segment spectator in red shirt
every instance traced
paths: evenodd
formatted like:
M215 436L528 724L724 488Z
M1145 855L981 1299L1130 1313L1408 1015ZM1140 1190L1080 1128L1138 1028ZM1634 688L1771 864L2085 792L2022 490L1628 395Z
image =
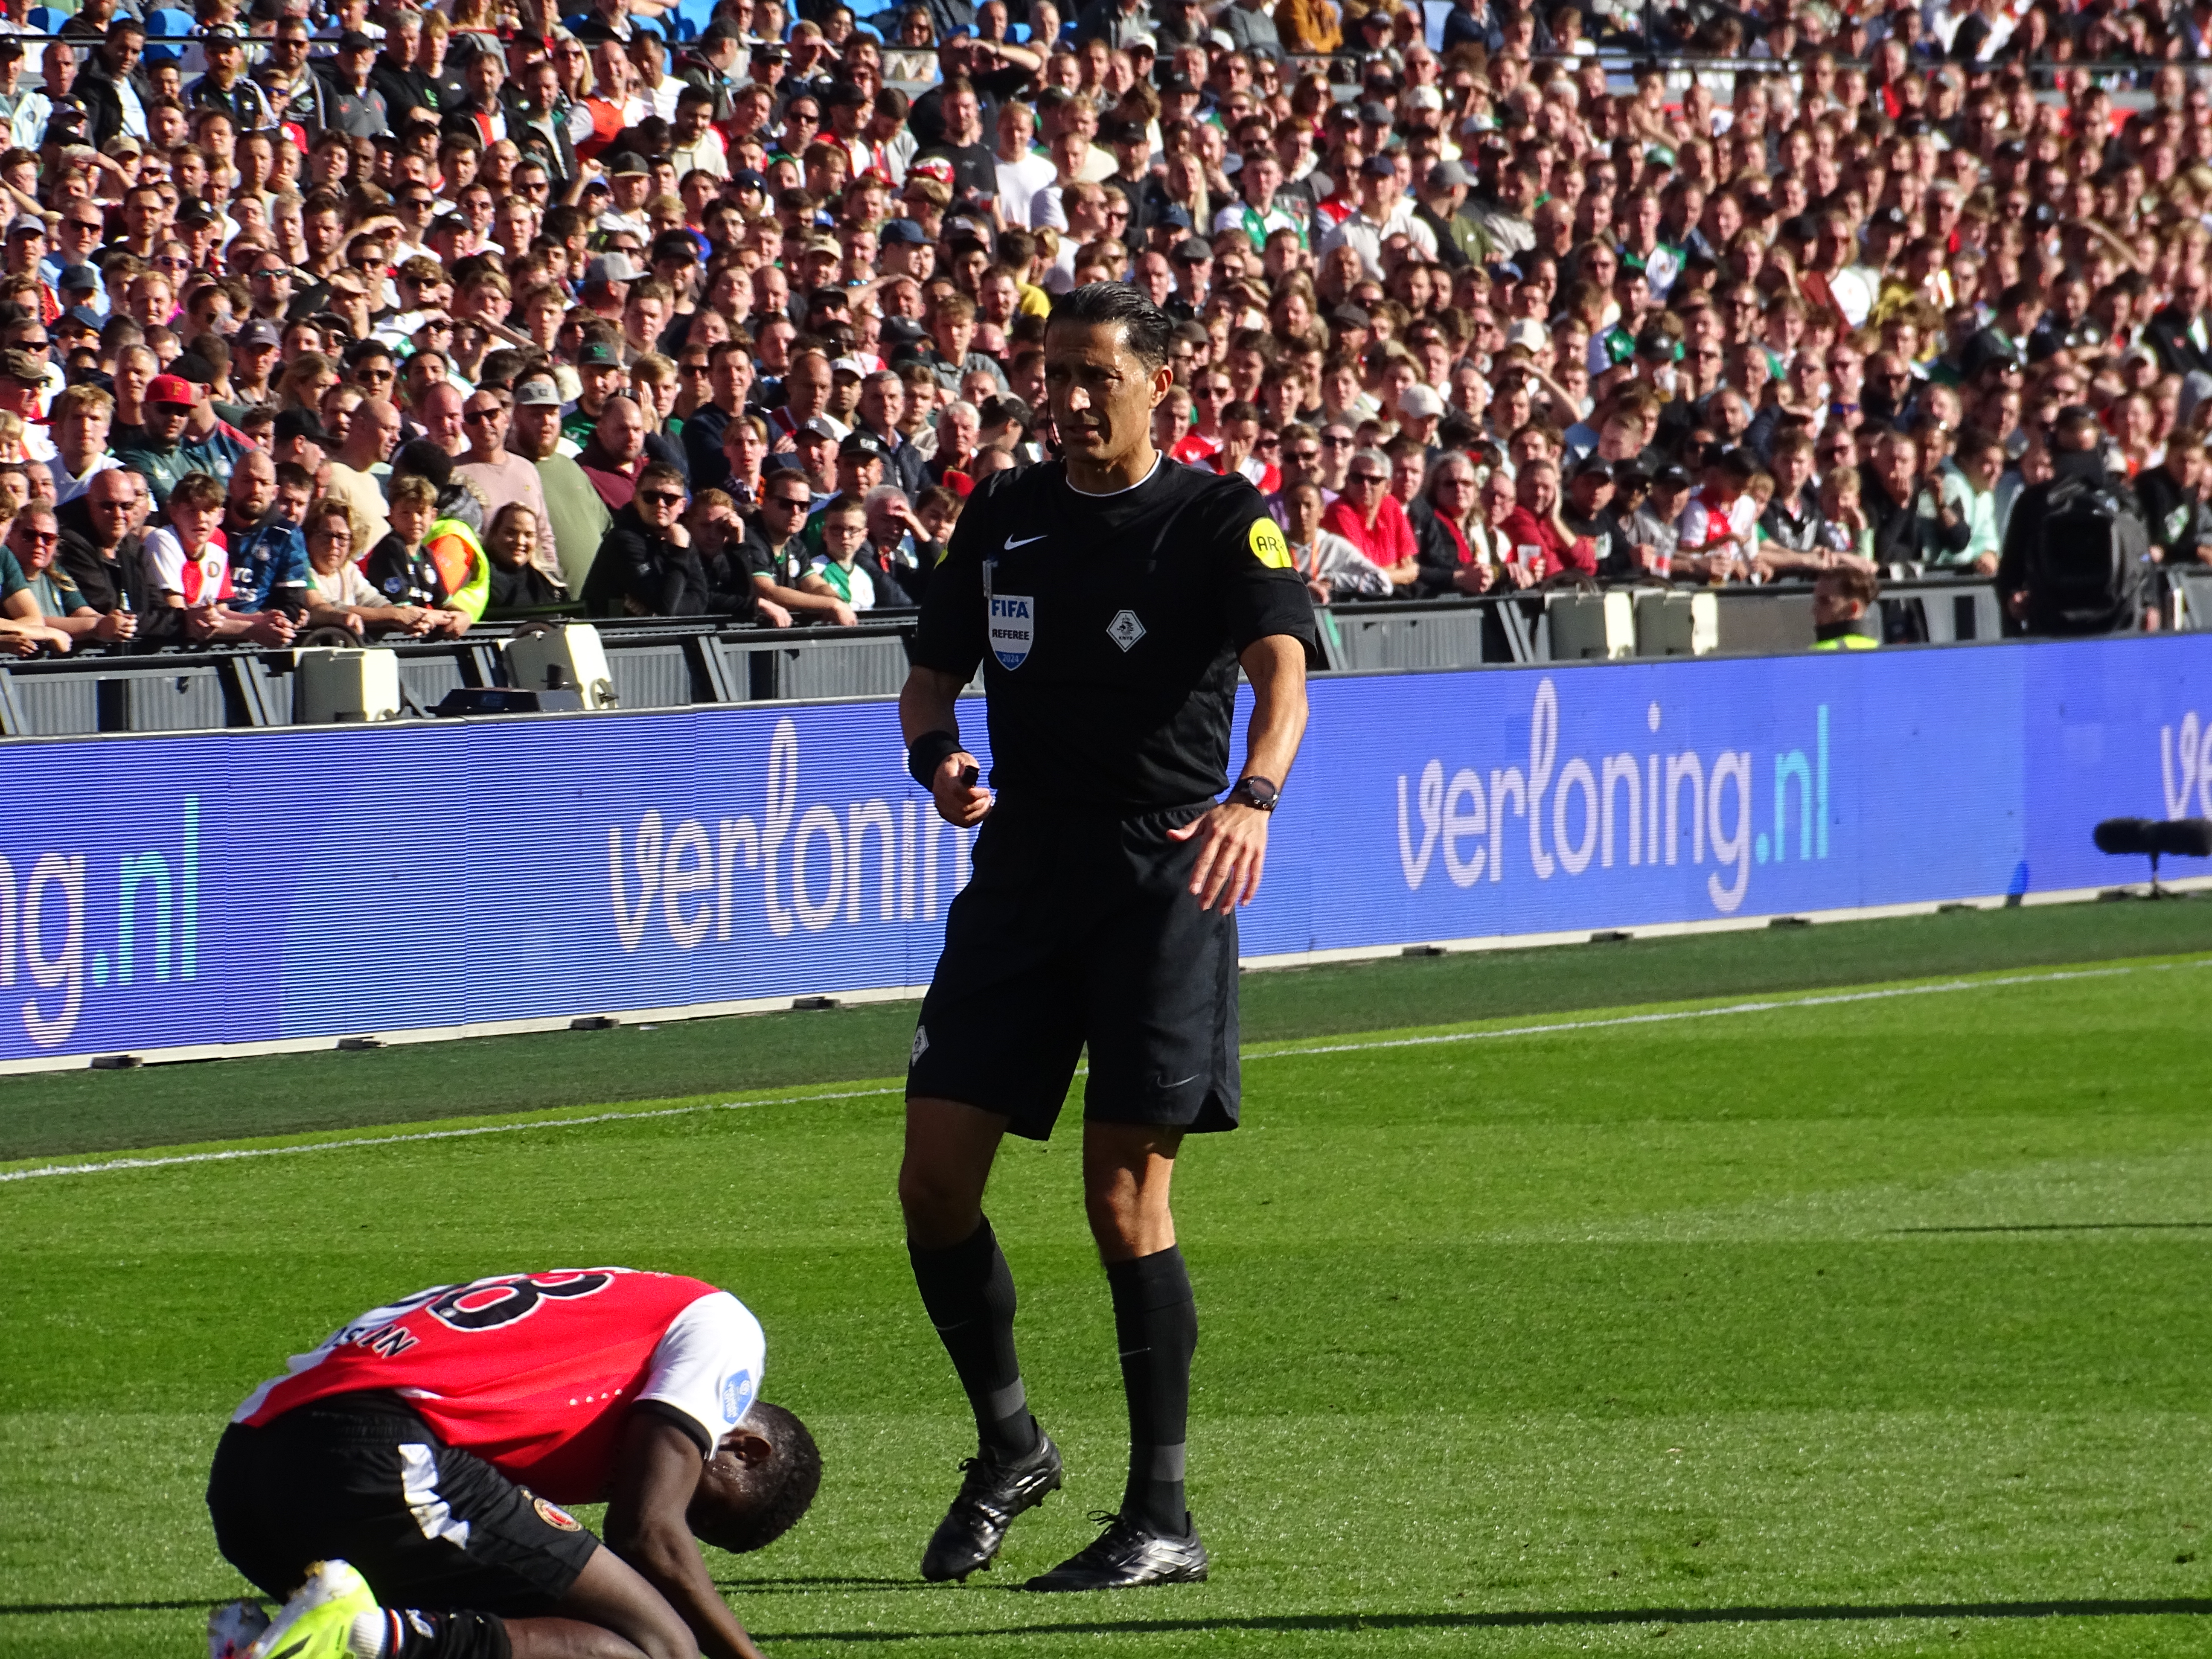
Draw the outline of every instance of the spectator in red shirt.
M1413 583L1419 574L1417 542L1402 506L1389 493L1391 464L1382 452L1370 448L1358 451L1347 469L1344 490L1327 509L1322 527L1345 538L1369 561L1383 570L1396 587Z
M1575 535L1560 517L1561 495L1557 465L1549 459L1532 459L1522 468L1516 480L1516 507L1504 523L1503 532L1510 557L1545 579L1569 573L1594 575L1597 566L1594 545L1589 538Z

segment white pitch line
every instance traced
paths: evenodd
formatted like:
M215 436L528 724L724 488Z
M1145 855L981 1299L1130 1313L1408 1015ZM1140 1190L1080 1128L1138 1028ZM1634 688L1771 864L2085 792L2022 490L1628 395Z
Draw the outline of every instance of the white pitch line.
M2139 971L2164 971L2172 964L2153 964L2145 968L2120 967L2022 975L1740 1003L1703 1008L1356 1042L1274 1048L1241 1055L1249 1060L1395 1049L1528 1036L1629 1027L2016 986L2128 975ZM222 1151L0 1170L0 1183L57 1176L149 1169L562 1128L617 1121L637 1121L720 1111L879 1097L903 1092L899 1086L629 1112L616 1111L561 1119ZM2185 965L2212 969L2212 957Z
M882 1088L765 1100L732 1102L630 1112L610 1112L567 1118L261 1147L0 1170L0 1182L55 1176L148 1169L554 1129L616 1121L639 1121L818 1101L842 1100L902 1092L898 1088Z
M1242 1060L1360 1052L1474 1042L1504 1037L1626 1027L1806 1007L1831 1006L2010 986L2126 975L2140 970L2121 967L1949 981L1860 992L1731 1004L1703 1009L1668 1011L1645 1014L1331 1045L1281 1048L1241 1054ZM2142 971L2162 971L2169 964L2154 964ZM2212 965L2209 959L2194 966Z

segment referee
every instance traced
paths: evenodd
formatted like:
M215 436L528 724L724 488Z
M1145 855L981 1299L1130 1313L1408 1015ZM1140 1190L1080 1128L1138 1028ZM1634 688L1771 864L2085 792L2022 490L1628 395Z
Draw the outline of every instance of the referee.
M1171 319L1131 286L1099 282L1057 301L1046 331L1045 372L1062 459L991 477L970 498L926 597L899 708L911 771L951 824L981 828L971 880L950 907L945 945L913 1043L900 1195L917 1285L975 1413L980 1449L921 1564L926 1579L958 1578L990 1564L1013 1519L1062 1484L1060 1456L1030 1413L1013 1344L1016 1289L981 1203L1001 1137L1048 1138L1086 1043L1083 1158L1085 1208L1112 1294L1132 1442L1125 1497L1099 1539L1028 1588L1080 1590L1201 1580L1208 1561L1184 1503L1185 1437L1196 1314L1170 1208L1170 1178L1184 1134L1235 1128L1239 1101L1236 908L1259 888L1269 820L1307 720L1304 673L1315 617L1281 533L1249 482L1173 464L1152 447L1152 412L1170 391ZM956 699L982 664L996 791L981 787L956 725ZM1228 789L1231 720L1240 662L1255 692L1242 776Z

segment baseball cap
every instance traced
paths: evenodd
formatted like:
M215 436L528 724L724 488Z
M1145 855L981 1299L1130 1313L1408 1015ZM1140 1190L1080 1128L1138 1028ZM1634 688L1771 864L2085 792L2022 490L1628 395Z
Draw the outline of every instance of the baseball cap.
M1189 210L1180 204L1171 204L1160 214L1156 223L1188 231L1194 228L1194 222Z
M645 158L635 151L624 151L615 155L608 170L610 176L616 177L647 174L650 170Z
M193 407L199 400L201 387L181 377L171 374L155 376L149 385L144 401L149 404L175 404ZM35 379L40 377L19 374L15 360L20 360L22 364L35 368L27 354L0 350L0 375L15 379Z
M248 320L235 331L232 343L234 347L273 347L281 344L281 333L275 324L265 319L256 318Z
M1543 351L1549 345L1549 337L1544 325L1532 319L1522 318L1512 320L1504 331L1504 343L1509 346L1518 345L1534 353Z
M646 274L636 268L627 252L618 252L596 256L588 260L586 268L586 283L616 284L638 280Z
M1194 94L1200 90L1195 82L1186 74L1178 73L1168 76L1161 84L1159 89L1164 95L1187 94Z
M221 48L238 48L241 43L238 35L228 27L220 27L209 32L203 39L201 43L204 50Z
M586 341L577 351L577 366L623 366L622 354L617 347L603 340Z
M878 438L864 429L856 429L843 439L839 445L838 453L840 458L859 457L888 461L889 452Z
M1650 329L1638 335L1635 342L1636 355L1662 359L1668 362L1677 361L1680 352L1679 343L1672 335L1663 330Z
M1424 85L1413 88L1406 94L1406 104L1409 109L1439 112L1443 107L1441 92L1434 86Z
M1148 137L1145 126L1137 121L1127 119L1110 119L1102 125L1099 133L1100 141L1109 145L1114 145L1146 141Z
M838 435L835 428L824 416L815 416L799 423L795 428L794 436L809 435L833 441L838 441Z
M95 292L100 288L100 274L92 265L81 264L64 266L55 285L59 292Z
M734 171L729 175L729 182L732 187L742 189L752 189L765 191L767 187L766 180L761 173L750 168L741 168Z
M104 329L104 320L88 307L78 306L65 309L58 321L73 322L97 331Z
M1462 163L1453 159L1444 159L1431 167L1426 177L1427 186L1433 191L1460 187L1472 187L1474 181Z
M1379 102L1367 101L1361 105L1358 111L1358 118L1362 124L1389 126L1395 119L1389 109Z
M857 380L866 380L868 371L858 359L849 356L841 356L832 361L830 365L834 376L842 374L848 375Z
M334 447L333 441L320 425L319 416L315 411L303 409L285 410L276 416L273 429L274 441L281 444L302 438L322 447Z
M1396 165L1387 155L1376 155L1368 157L1362 166L1361 170L1364 175L1381 178L1395 177Z
M16 216L9 222L8 234L10 240L19 234L47 234L47 227L44 219L37 215L24 213Z
M911 220L901 218L889 220L882 226L878 238L879 245L895 244L919 246L927 243L927 234L919 224Z
M1594 453L1586 457L1573 468L1571 477L1575 478L1595 477L1606 482L1613 482L1615 474L1610 464Z
M1338 303L1328 313L1328 320L1331 325L1340 327L1364 329L1371 326L1372 319L1369 311L1349 301Z
M560 406L564 401L554 382L548 379L536 378L522 381L514 387L513 395L517 406Z
M1178 263L1194 264L1211 261L1213 256L1212 249L1206 242L1192 235L1176 244L1171 254L1172 258Z
M1691 482L1688 472L1681 465L1671 463L1661 466L1654 476L1653 482L1656 486L1671 490L1688 489Z
M358 30L347 30L341 34L338 40L338 50L341 53L374 50L377 43L365 33Z
M1440 416L1444 413L1444 404L1437 392L1425 385L1415 383L1401 392L1397 400L1397 407L1400 413L1418 418Z
M18 349L0 349L0 379L11 380L27 386L43 385L46 378L46 369L29 352Z

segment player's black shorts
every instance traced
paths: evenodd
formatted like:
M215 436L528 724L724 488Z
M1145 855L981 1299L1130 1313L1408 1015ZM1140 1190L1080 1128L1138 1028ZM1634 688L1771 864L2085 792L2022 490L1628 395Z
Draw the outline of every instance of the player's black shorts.
M1188 890L1200 842L1170 841L1167 831L1199 817L1210 802L1122 820L1001 798L986 819L975 846L973 878L949 907L944 951L922 1007L908 1080L908 1097L945 1098L1008 1117L1012 1133L1039 1139L1049 1137L1082 1050L1088 1043L1085 1118L1112 1122L1174 1126L1196 1132L1232 1130L1238 1120L1237 933L1235 915L1202 910Z
M219 1443L206 1495L219 1549L245 1577L279 1601L291 1595L314 1561L341 1557L362 1572L382 1606L430 1611L474 1610L515 1618L546 1614L568 1594L599 1541L563 1510L514 1485L487 1462L447 1445L394 1395L340 1396L293 1410L259 1428L232 1424Z

